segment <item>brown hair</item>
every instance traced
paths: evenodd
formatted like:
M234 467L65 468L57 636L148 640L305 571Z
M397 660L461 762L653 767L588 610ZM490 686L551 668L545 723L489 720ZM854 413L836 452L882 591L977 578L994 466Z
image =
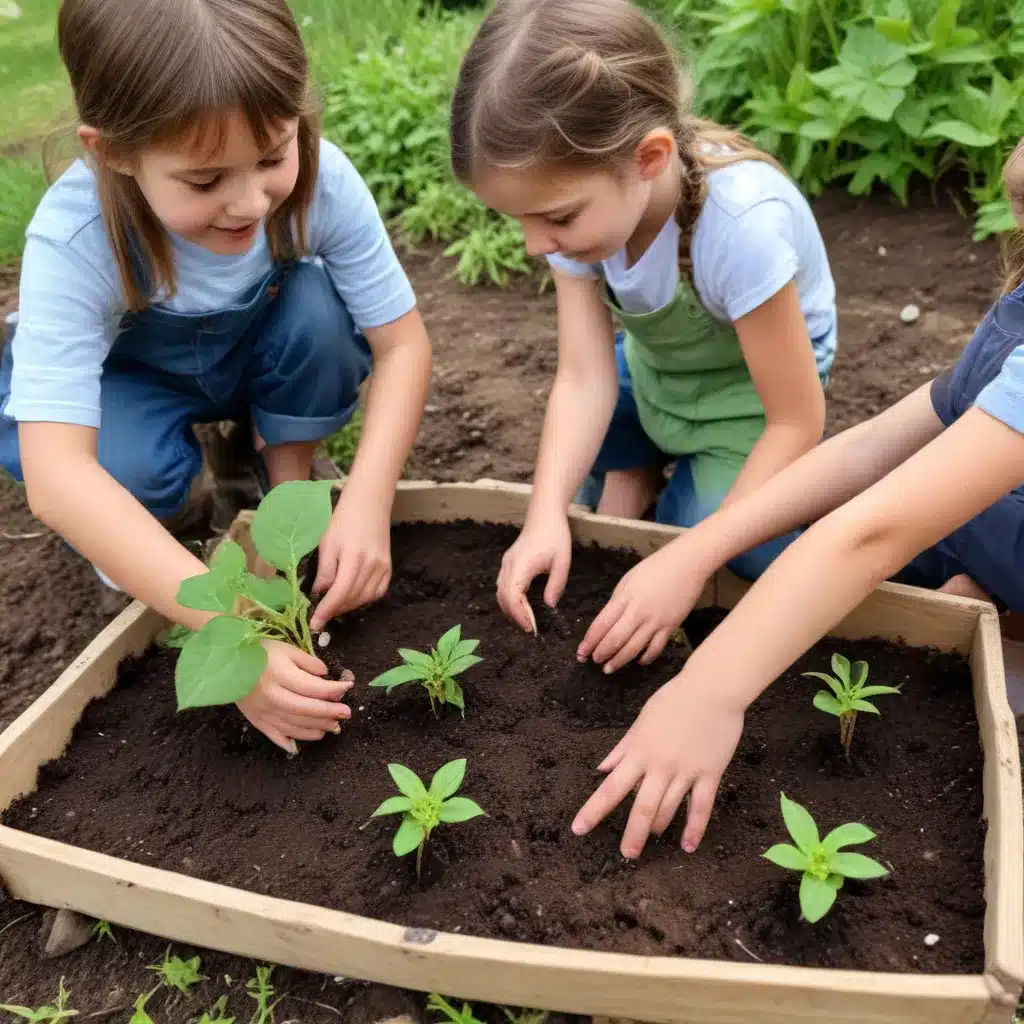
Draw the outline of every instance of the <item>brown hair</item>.
M550 163L571 167L613 167L627 164L644 138L654 129L670 129L676 141L682 168L680 196L675 213L680 226L680 267L691 273L690 246L696 221L707 195L708 171L742 160L756 159L780 166L739 133L693 116L690 109L690 85L672 48L657 26L628 0L500 0L482 24L464 58L452 103L450 131L453 171L465 183L484 167L515 168Z
M1024 232L1017 230L1002 238L1001 243L1002 264L1005 276L1003 294L1009 294L1024 284ZM1004 184L1010 194L1010 199L1018 206L1024 202L1024 196L1019 183L1012 180L1010 172L1012 166L1024 158L1024 139L1021 139L1008 158L1004 166L1003 173Z
M222 140L227 112L240 108L261 148L269 145L271 126L298 117L300 169L294 192L267 220L267 239L274 259L294 257L306 249L306 221L318 174L319 122L308 79L308 63L301 37L286 0L63 0L58 25L60 51L71 80L79 121L99 131L104 156L128 161L148 146L178 139ZM101 159L95 169L105 226L112 245L128 308L136 311L150 304L131 262L133 243L147 262L153 288L172 295L176 285L172 254L166 230L155 216L133 178L116 172Z

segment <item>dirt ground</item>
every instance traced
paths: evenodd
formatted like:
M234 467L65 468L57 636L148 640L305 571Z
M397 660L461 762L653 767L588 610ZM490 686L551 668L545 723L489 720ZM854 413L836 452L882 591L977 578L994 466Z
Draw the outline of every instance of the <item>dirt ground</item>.
M859 200L833 193L815 203L837 281L840 313L840 346L829 398L829 430L833 433L881 410L953 362L999 289L996 245L971 243L969 222L947 203L935 209L923 198L904 211L885 198ZM487 476L522 481L530 478L543 410L556 362L553 297L524 282L506 291L462 288L450 276L451 265L431 249L404 254L435 348L435 377L423 428L409 466L409 476L447 481ZM31 518L19 489L0 482L0 729L13 720L124 603L104 590L76 556ZM134 997L153 976L143 969L160 945L142 936L124 937L116 955L96 954L97 946L46 967L30 993L16 991L20 971L11 957L15 948L30 956L38 921L34 916L0 936L0 1000L51 997L61 974L82 976L108 960L122 965L111 977L111 986L138 984ZM16 273L0 268L0 316L13 307L16 300ZM0 929L28 910L0 903ZM920 307L921 317L911 325L901 324L900 311L910 302ZM302 1021L337 1020L342 1014L335 1008L323 1016L301 1015ZM345 1021L361 1024L358 1013L345 1011Z

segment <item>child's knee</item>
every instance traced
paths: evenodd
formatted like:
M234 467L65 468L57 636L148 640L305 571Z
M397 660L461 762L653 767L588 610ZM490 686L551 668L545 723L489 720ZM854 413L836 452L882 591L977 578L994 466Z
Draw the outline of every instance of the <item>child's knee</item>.
M100 465L158 519L166 519L179 513L187 502L192 483L201 468L201 457L186 444L150 445L135 439L119 438L111 442L106 440L101 433L98 449Z

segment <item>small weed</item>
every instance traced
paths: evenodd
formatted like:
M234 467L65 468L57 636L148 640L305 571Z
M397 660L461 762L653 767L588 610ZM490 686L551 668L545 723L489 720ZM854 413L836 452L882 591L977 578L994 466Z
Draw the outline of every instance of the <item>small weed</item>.
M146 993L139 995L134 1004L134 1012L128 1024L155 1024L145 1008L149 1000L158 990L159 986Z
M0 1004L0 1010L7 1012L17 1018L28 1021L32 1024L56 1024L78 1015L79 1011L70 1008L68 1004L70 1000L71 992L65 988L63 976L59 983L59 989L57 998L53 1004L34 1009L22 1006L7 1004Z
M348 423L335 433L326 439L324 443L324 449L331 460L346 474L350 472L358 447L361 436L363 423L363 414L361 409L357 409Z
M532 1010L521 1010L514 1012L506 1008L502 1008L505 1016L511 1024L544 1024L549 1015L546 1011Z
M91 932L92 938L99 943L105 940L116 942L110 923L104 920L98 920L94 925Z
M273 1024L275 1018L274 1010L283 997L273 1000L275 989L269 982L274 969L272 966L258 966L254 977L249 979L246 983L246 990L251 999L256 1002L257 1007L250 1020L250 1024Z
M804 672L804 676L813 677L826 682L832 692L820 691L816 694L813 703L818 710L835 716L839 719L840 737L845 754L848 760L858 711L879 715L878 709L866 698L880 695L901 693L898 688L886 686L866 686L868 675L868 664L861 660L852 665L846 657L838 653L833 655L831 662L834 675L818 672Z
M172 956L169 947L161 964L150 965L146 968L152 971L160 977L162 984L187 996L192 986L206 979L199 973L201 962L198 956L194 957L187 961L177 956Z
M429 697L432 709L436 712L437 704L449 703L457 707L464 713L465 706L463 692L455 677L483 660L473 653L479 645L479 640L461 640L461 625L456 625L442 636L430 654L408 649L399 649L398 653L405 663L394 668L373 679L369 686L383 688L389 693L398 686L415 681L421 682Z
M225 1016L229 997L223 994L208 1010L203 1013L201 1017L194 1019L193 1024L235 1024L235 1018ZM230 984L229 978L226 983Z
M881 864L861 854L840 852L843 847L865 843L875 838L875 833L862 824L852 823L839 826L822 839L812 816L805 808L786 797L784 792L781 796L781 809L786 826L796 846L776 844L763 854L765 858L780 867L802 873L799 900L803 917L810 923L816 923L830 910L846 878L869 879L884 877L890 873Z
M432 831L441 823L455 823L464 822L486 813L475 802L467 798L453 796L463 782L467 760L463 758L445 764L434 775L428 790L414 772L399 764L388 764L388 770L403 795L388 798L374 812L372 817L394 814L404 815L393 841L393 851L398 858L417 850L416 871L420 874L424 847Z
M464 1002L460 1011L439 994L435 993L429 995L426 1010L436 1015L442 1020L447 1021L451 1024L484 1024L473 1013L469 1003Z

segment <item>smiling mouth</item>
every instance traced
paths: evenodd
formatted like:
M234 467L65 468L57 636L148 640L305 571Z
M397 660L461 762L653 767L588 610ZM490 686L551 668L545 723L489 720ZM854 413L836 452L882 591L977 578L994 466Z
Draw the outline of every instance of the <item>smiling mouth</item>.
M255 232L259 222L255 221L247 225L237 228L231 228L219 227L216 229L230 237L239 238L244 238Z

